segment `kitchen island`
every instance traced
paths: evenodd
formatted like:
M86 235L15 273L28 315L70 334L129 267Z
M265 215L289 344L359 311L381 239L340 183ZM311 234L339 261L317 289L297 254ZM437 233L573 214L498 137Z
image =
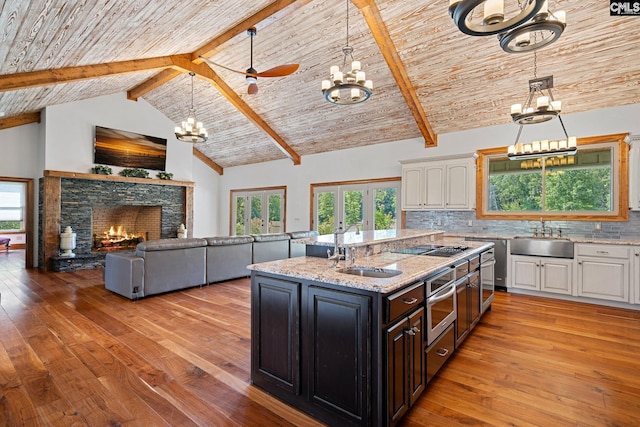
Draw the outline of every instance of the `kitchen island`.
M307 256L251 265L252 275L252 383L280 399L330 425L394 425L411 406L426 387L428 310L426 303L428 278L442 271L449 272L490 248L491 244L444 238L438 233L425 233L421 235L403 235L397 240L373 235L356 237L346 234L340 244L356 248L356 266L400 273L392 277L380 278L346 274L325 258ZM428 242L449 246L465 245L469 248L449 258L412 255L398 250L404 245L424 244ZM311 245L332 246L334 242L320 235ZM450 323L442 335L453 334L453 323ZM345 260L341 260L339 267L345 267Z

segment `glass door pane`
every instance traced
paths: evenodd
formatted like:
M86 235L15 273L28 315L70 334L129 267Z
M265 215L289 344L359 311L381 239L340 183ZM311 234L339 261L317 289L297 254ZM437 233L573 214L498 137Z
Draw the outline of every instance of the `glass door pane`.
M332 234L335 226L336 206L336 192L332 190L328 191L324 190L322 191L316 191L316 207L315 205L316 212L315 216L316 222L316 230L321 234Z
M280 233L284 232L284 228L282 223L283 209L283 196L280 194L269 194L268 197L268 222L267 220L268 228L267 233Z
M343 193L343 208L342 223L340 225L344 229L352 224L357 224L362 231L364 223L364 190L345 190Z
M235 199L234 210L235 208L235 235L242 235L247 234L246 230L245 221L245 196L236 196Z
M394 186L393 188L376 188L374 191L374 230L397 229L397 198L398 190Z
M250 227L249 234L263 234L263 226L262 203L262 195L260 194L249 195L250 223Z

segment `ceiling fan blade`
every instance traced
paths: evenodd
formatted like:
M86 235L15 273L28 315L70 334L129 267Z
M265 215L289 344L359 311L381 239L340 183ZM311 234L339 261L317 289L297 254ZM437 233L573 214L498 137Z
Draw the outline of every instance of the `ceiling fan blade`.
M250 83L248 87L248 94L253 95L253 94L257 94L258 90L258 87L256 83Z
M299 64L287 64L285 65L280 65L256 74L255 77L280 77L289 75L295 72L299 68Z
M207 64L222 68L235 73L246 75L251 75L247 73L246 72L233 69L220 64L214 62L202 56L198 57L207 63Z

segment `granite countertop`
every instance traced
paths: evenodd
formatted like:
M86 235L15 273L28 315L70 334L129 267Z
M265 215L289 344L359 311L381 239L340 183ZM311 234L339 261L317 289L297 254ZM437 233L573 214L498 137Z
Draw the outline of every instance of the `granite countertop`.
M492 246L492 243L467 241L457 238L439 238L436 243L448 246L468 246L470 249L458 255L450 257L439 257L403 254L386 251L366 257L356 258L355 265L361 267L373 267L397 270L403 272L396 276L388 278L372 278L346 274L338 272L333 266L333 261L324 258L314 257L299 257L249 265L250 270L281 275L301 279L311 280L348 287L384 293L391 292L414 282L437 270L450 266L457 261L479 252ZM338 269L350 265L341 259Z
M440 230L402 229L398 230L387 230L363 231L358 234L354 231L338 235L338 245L348 245L351 247L355 247L386 243L418 238L428 238L432 241L441 239L444 233ZM334 247L334 234L327 234L308 238L298 239L296 242L310 245Z

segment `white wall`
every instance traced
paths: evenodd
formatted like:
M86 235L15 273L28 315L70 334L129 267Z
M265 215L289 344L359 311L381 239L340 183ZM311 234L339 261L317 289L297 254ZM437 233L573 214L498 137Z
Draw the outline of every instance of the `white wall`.
M472 153L476 150L510 145L515 142L518 126L513 124L508 124L439 135L438 147L426 149L421 138L350 149L302 157L301 165L295 167L289 159L225 169L219 192L218 229L227 232L229 225L229 191L238 189L278 186L287 186L286 231L309 229L310 205L310 184L317 183L365 179L396 177L401 176L401 160L438 157ZM640 134L640 103L627 106L562 116L569 136L584 137L620 133ZM557 139L563 137L562 127L557 119L533 126L524 126L521 141L541 139Z
M46 107L45 140L45 169L61 171L89 172L94 165L93 159L94 127L95 125L167 139L167 157L166 170L174 174L174 180L192 181L192 145L177 140L173 131L175 124L141 98L137 101L127 100L125 92L81 101ZM116 175L123 167L111 167ZM150 171L150 177L155 178L156 171Z

